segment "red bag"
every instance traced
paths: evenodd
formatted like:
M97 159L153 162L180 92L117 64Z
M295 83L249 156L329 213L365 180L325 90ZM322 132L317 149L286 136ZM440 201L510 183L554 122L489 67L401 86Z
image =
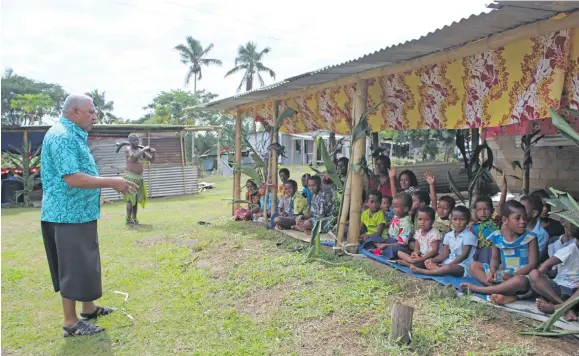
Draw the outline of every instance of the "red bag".
M252 219L252 215L251 210L243 208L239 208L234 214L234 217L235 221L251 220Z

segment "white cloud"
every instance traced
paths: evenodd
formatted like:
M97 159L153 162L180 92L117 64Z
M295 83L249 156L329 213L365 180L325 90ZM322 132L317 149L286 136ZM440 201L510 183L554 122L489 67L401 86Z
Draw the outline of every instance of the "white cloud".
M223 67L204 68L198 87L217 93L222 97L234 94L242 74L224 78L226 71L233 67L237 47L249 41L256 41L261 49L267 45L273 49L264 60L265 65L274 69L279 80L329 65L340 63L397 43L413 39L472 14L484 11L487 0L431 2L421 3L419 13L411 2L357 0L354 5L326 0L296 0L292 2L257 0L219 0L199 2L179 0L33 0L3 0L2 67L12 67L17 73L45 81L60 83L70 92L85 92L96 88L107 93L107 99L115 101L115 114L134 120L142 115L142 109L159 91L182 88L187 67L181 63L174 47L190 35L200 40L204 45L216 44L210 56L223 60ZM273 81L264 76L267 85Z

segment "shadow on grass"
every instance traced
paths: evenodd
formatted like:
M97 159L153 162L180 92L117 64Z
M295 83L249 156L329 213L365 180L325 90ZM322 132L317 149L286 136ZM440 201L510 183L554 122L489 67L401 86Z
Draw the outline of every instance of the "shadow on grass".
M62 345L59 355L65 356L76 355L112 355L113 353L112 347L113 343L105 333L99 335L87 337L76 337L66 338Z

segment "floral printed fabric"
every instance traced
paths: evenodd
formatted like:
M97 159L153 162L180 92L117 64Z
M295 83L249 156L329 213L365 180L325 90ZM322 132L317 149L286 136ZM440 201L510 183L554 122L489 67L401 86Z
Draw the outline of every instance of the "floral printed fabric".
M314 219L317 220L323 217L328 217L333 214L334 204L331 193L322 191L321 188L318 193L312 196L310 210Z
M43 141L41 157L41 177L43 188L43 194L41 214L41 221L56 223L84 223L100 219L100 189L87 189L71 187L63 180L65 176L77 173L82 173L92 176L98 176L99 174L96 164L87 144L88 134L73 122L63 117L47 131Z

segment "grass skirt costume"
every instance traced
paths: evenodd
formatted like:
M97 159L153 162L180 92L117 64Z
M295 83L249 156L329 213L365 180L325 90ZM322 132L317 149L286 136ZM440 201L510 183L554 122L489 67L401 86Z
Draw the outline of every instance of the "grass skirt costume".
M140 203L141 207L145 208L147 200L147 196L148 194L146 184L142 176L138 174L132 172L126 171L122 176L124 179L137 185L138 187L137 191L133 193L128 193L123 195L125 202L131 202L132 206L134 206L138 203Z

